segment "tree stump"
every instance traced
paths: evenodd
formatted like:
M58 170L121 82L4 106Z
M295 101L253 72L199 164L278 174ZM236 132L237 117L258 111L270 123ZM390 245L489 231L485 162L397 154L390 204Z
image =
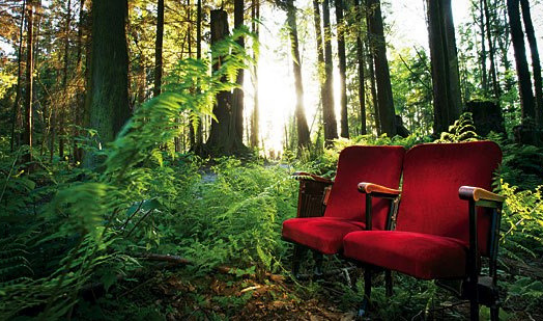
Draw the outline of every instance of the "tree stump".
M481 136L486 136L492 131L496 133L506 133L505 129L503 116L500 107L496 103L489 101L471 101L466 103L465 112L471 112L473 116L473 119L477 134Z

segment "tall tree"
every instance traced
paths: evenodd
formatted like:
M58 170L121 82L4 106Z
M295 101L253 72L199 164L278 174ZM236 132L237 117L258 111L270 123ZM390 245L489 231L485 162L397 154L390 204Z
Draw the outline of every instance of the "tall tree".
M90 127L96 129L99 135L99 143L106 143L112 141L130 116L130 110L128 96L128 58L125 28L128 10L127 0L92 0L92 45L90 63L90 79L88 86L87 104L90 115ZM92 167L96 165L92 154L86 158L86 166Z
M259 52L255 51L253 56L254 62L253 78L254 94L254 105L253 112L251 118L251 129L250 144L251 148L255 149L259 147L259 111L258 88L258 53ZM258 41L259 33L259 25L257 22L260 18L260 4L259 0L252 0L251 11L252 31L256 38L256 41Z
M158 0L157 7L157 17L156 30L155 53L155 72L154 87L153 92L154 96L158 96L161 92L162 79L163 69L163 49L164 27L164 0Z
M86 27L85 10L84 12L85 0L80 0L78 24L78 29L76 51L76 70L75 77L80 77L81 83L86 84L87 75L83 71L83 32ZM84 103L85 91L78 85L76 100L76 104L73 113L74 124L77 126L83 126L84 113L85 113ZM82 159L82 149L78 147L77 140L73 140L73 158L75 162L80 162ZM77 136L80 134L79 130L75 129L74 135Z
M201 59L202 51L202 32L201 28L202 24L202 0L197 0L197 10L196 33L196 59L199 60ZM203 146L203 124L204 118L200 117L196 130L195 147L194 145L193 151L198 155L204 155ZM196 90L200 90L200 88L196 88Z
M323 113L324 131L325 141L327 145L331 145L333 139L338 139L337 124L334 105L333 72L332 48L331 41L332 37L331 33L330 20L329 0L323 0L322 6L324 37L324 60L325 64L324 73L324 80L325 78L324 86L326 89L322 98L323 104Z
M483 8L484 6L484 0L479 0L479 22L481 41L480 40L481 46L480 56L481 70L481 86L484 94L486 97L488 90L487 69L486 65L487 57L487 53L485 40L486 36L485 31L485 13Z
M454 24L451 7L451 0L435 1L431 0L427 0L427 12L432 72L434 103L434 132L437 134L448 130L448 128L460 116L461 102L461 97L458 64Z
M33 94L34 52L34 39L33 35L34 9L35 4L33 0L28 0L27 7L27 50L26 73L26 90L25 113L25 126L23 139L23 143L28 146L29 150L24 157L24 161L28 162L32 161L32 147L33 139L32 135L33 125Z
M375 75L377 87L378 113L381 134L386 134L391 137L396 135L396 118L393 99L389 68L386 52L386 43L384 34L383 21L380 0L367 0L368 15L367 20L369 30L371 38L371 50L373 54L373 59L375 67Z
M216 119L217 120L212 120L209 137L206 145L211 154L219 155L228 153L228 138L230 121L231 99L231 93L228 91L222 91L217 95L215 104L213 108L213 113ZM229 35L228 17L226 11L222 10L212 10L210 15L211 42L212 46ZM213 57L213 70L218 70L224 58L225 57Z
M526 57L526 50L524 40L524 35L520 18L519 0L508 0L507 3L511 35L515 56L515 60L518 79L519 91L521 103L523 120L530 118L533 122L535 119L535 106L530 74Z
M21 17L21 21L19 35L18 58L17 74L16 95L13 106L12 111L12 122L10 147L12 152L15 150L15 146L20 144L20 135L16 131L17 128L22 128L22 119L20 109L21 89L23 74L22 63L23 55L22 57L23 49L23 39L25 24L26 19L27 1L23 0L22 6Z
M63 77L62 81L64 98L68 103L60 111L60 117L58 126L59 128L59 156L61 160L64 156L64 137L66 133L66 122L67 110L69 106L69 101L70 101L68 89L69 85L68 83L69 53L70 36L71 18L71 5L72 1L68 0L66 7L66 13L64 33L64 54Z
M340 93L341 137L349 138L349 126L348 119L347 100L346 77L346 60L345 37L344 7L344 3L343 0L335 0L337 31L338 55L339 61Z
M495 52L496 50L492 35L491 28L491 14L489 9L488 0L483 0L483 4L485 16L486 32L486 37L488 44L488 48L490 63L490 69L489 71L492 81L493 94L495 99L498 100L501 94L501 91L497 77L497 73L495 59Z
M293 72L295 81L296 99L296 103L295 114L297 127L298 141L298 145L301 149L310 147L310 137L309 128L307 122L303 100L304 98L304 91L303 87L299 48L296 14L296 9L293 0L286 0L287 21L291 48L291 55Z
M325 99L327 94L327 88L325 84L326 80L326 74L324 58L324 53L322 33L322 25L321 20L320 5L319 0L313 0L313 13L316 41L317 66L319 86L320 88L320 107L322 108Z
M542 77L541 64L538 50L538 46L531 16L529 0L520 0L522 14L526 35L529 43L532 62L532 71L534 82L535 106L535 118L536 124L539 129L543 129L543 98Z
M237 74L236 81L237 85L241 88L235 88L233 94L232 109L233 115L232 119L236 137L236 139L243 142L243 125L244 119L243 115L244 109L244 93L242 88L244 80L244 69L240 69ZM234 28L238 29L242 27L244 22L244 0L234 0ZM245 47L244 37L239 37L236 41L241 49Z
M358 66L358 100L360 107L360 120L361 124L360 135L367 135L366 115L365 84L365 67L364 50L362 38L362 29L361 25L362 21L362 11L361 0L355 0L356 18L357 23L359 26L357 29L356 46L356 54Z
M236 133L233 119L234 115L232 109L232 91L222 91L217 95L215 105L213 108L213 113L217 119L212 120L211 128L208 140L206 145L208 153L213 156L240 154L247 152L247 148L243 144L240 138ZM211 11L211 42L212 46L229 35L228 15L226 11L220 9ZM226 57L213 53L213 70L218 70ZM226 81L225 77L222 81Z

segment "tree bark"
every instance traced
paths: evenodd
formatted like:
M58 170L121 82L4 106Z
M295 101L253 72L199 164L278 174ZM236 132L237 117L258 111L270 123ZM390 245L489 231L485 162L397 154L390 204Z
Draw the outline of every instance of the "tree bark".
M16 132L16 128L20 129L23 127L21 114L20 111L20 105L22 77L23 71L21 67L22 63L22 51L24 39L23 38L24 34L25 20L27 7L26 4L26 0L23 0L22 6L20 31L19 36L17 78L16 91L16 95L12 110L12 123L10 143L10 148L11 152L14 152L15 146L20 144L20 135Z
M508 12L511 36L513 44L518 81L519 91L522 113L522 121L524 126L533 127L536 115L535 112L535 103L532 88L531 79L526 56L526 52L524 40L524 36L520 19L519 0L507 0Z
M163 47L164 25L164 0L158 0L157 15L156 35L155 48L155 75L154 88L153 93L156 98L161 92L162 79L163 69L163 61L162 57Z
M326 97L327 93L327 89L325 85L326 78L326 74L324 58L324 53L322 33L321 15L320 10L320 5L318 0L313 0L313 13L316 41L317 65L317 69L318 79L320 90L320 101L319 99L320 106L318 107L322 108L325 102L324 101Z
M365 75L364 68L365 64L363 43L359 35L357 38L357 49L358 71L358 76L359 80L358 87L358 99L360 107L360 114L361 112L360 120L361 124L360 135L367 135L366 115L365 88Z
M431 59L434 101L434 131L436 135L447 130L449 126L453 124L458 118L460 114L461 104L461 96L459 79L458 62L455 37L454 25L451 7L451 0L437 1L427 0L428 19L429 39Z
M537 42L531 16L529 0L520 0L523 19L527 38L529 43L532 62L532 70L534 82L535 106L535 116L536 124L539 129L543 129L543 100L542 77L541 64L539 55Z
M201 46L202 38L202 33L201 29L202 21L202 0L197 0L197 13L196 36L196 59L200 61L201 57L202 45ZM200 117L196 130L196 144L193 151L198 155L203 155L203 124L204 118ZM196 88L197 92L201 88Z
M130 110L128 96L128 57L125 27L128 11L127 0L92 0L92 44L90 64L90 77L87 102L90 115L90 127L96 129L99 135L98 143L102 144L113 141L116 135L121 129L130 115ZM93 155L87 155L86 166L92 168L96 165Z
M84 85L86 82L86 75L82 74L82 63L83 41L83 29L85 28L84 19L84 8L85 0L80 0L79 14L78 29L77 41L76 66L76 77L81 77ZM76 104L73 112L74 124L77 126L83 126L83 119L85 118L83 114L85 110L84 106L85 96L85 91L78 87L77 90L76 100ZM82 161L82 149L78 147L77 140L74 139L73 144L73 157L74 163ZM74 136L78 136L82 133L76 128L74 132Z
M69 38L71 22L71 0L68 0L66 7L65 35L64 52L63 81L62 79L63 89L63 95L66 103L60 111L58 127L59 129L59 158L62 160L64 156L64 136L66 133L65 122L66 124L66 117L70 103L68 88L69 55Z
M481 85L484 97L486 97L488 92L487 69L486 64L487 54L485 40L485 13L483 8L484 4L483 5L484 0L479 0L480 21L479 21L481 41L480 64L481 62L481 78L482 76Z
M243 123L244 119L243 115L244 109L244 94L243 90L244 76L244 69L239 69L237 75L236 80L236 84L240 86L240 88L235 88L233 94L232 112L233 112L232 118L234 131L237 140L243 142ZM234 0L234 28L238 29L243 26L244 20L244 0ZM239 37L236 41L241 48L245 47L244 37Z
M325 69L324 78L325 76L324 86L326 89L322 98L323 102L323 115L324 129L325 143L328 147L332 145L332 140L338 138L337 127L337 122L335 112L333 80L333 67L332 54L330 21L329 0L323 0L322 4L323 12L324 45L324 55Z
M346 60L345 37L344 7L343 0L335 0L337 30L337 32L339 66L340 86L340 91L341 131L341 137L349 138L348 108L347 101L346 76Z
M368 22L369 30L371 34L373 58L375 65L375 76L376 76L380 130L381 134L386 134L390 137L396 136L396 120L388 62L386 54L386 43L384 35L383 21L380 6L380 0L368 0L368 8L372 9L368 13Z
M360 114L361 112L360 120L361 124L360 135L367 135L366 115L365 86L365 69L364 48L362 38L362 28L357 26L356 50L356 54L358 65L358 100L360 107ZM361 24L362 18L362 11L361 0L355 0L355 7L357 11L356 16L355 14L357 25Z
M375 72L374 57L371 51L367 59L369 75L370 85L370 91L372 100L373 110L373 116L374 118L376 131L378 135L382 135L381 129L378 104L377 89L376 83ZM371 35L369 32L369 25L368 28L368 36L367 47L370 51L372 50L371 41Z
M299 151L302 149L306 149L310 147L310 139L309 128L307 122L303 100L304 94L300 61L299 47L297 30L296 13L296 9L292 0L286 0L287 10L287 23L289 27L289 35L291 47L291 55L293 71L295 81L296 97L296 103L295 114L297 126L298 142Z
M27 13L27 52L26 75L26 90L25 113L25 126L23 139L23 143L28 146L29 150L25 154L23 158L24 162L32 162L32 145L33 141L32 137L33 121L33 112L32 108L33 102L33 72L34 62L33 55L34 57L33 48L33 24L34 0L28 0Z
M258 61L259 57L257 52L253 53L254 64L254 68L253 73L254 77L253 81L254 93L254 105L253 112L251 118L251 129L250 144L251 148L256 149L259 147L259 111L258 88ZM259 41L259 26L256 20L260 20L260 5L259 0L252 0L251 12L252 24L252 31L256 37L255 41Z
M495 61L495 45L492 39L491 26L491 21L490 12L488 4L488 0L483 0L483 3L486 20L486 32L487 36L486 37L488 44L488 50L490 62L490 68L489 72L492 79L492 85L494 97L498 102L501 95L501 90L497 78L497 73Z

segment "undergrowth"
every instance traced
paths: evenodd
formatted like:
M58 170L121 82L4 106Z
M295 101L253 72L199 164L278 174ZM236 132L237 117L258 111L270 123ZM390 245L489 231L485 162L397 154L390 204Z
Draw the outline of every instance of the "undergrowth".
M25 148L8 154L5 139L0 150L0 319L28 316L56 319L72 315L74 308L93 310L83 298L96 282L103 286L107 298L120 281L131 282L139 272L151 269L143 259L149 253L180 256L191 263L184 268L195 277L210 277L218 268L226 267L239 277L247 275L262 279L262 275L274 273L287 275L292 246L280 239L283 220L296 216L297 182L289 176L296 170L303 170L334 178L339 151L350 145L401 145L408 148L420 143L456 142L479 139L469 114L465 114L437 140L417 135L401 138L361 136L349 140L341 139L320 155L306 156L297 161L289 152L279 164L269 164L259 160L241 162L233 157L210 161L188 154L176 154L169 144L181 129L171 125L180 113L189 113L194 122L203 114L210 114L209 105L219 91L232 89L234 84L220 81L225 77L235 79L235 69L245 64L248 58L241 55L239 60L232 58L216 73L209 75L206 62L191 60L180 61L165 93L141 106L116 140L103 149L87 150L105 161L93 171L58 159L52 162L38 156L31 167L21 162ZM542 254L543 208L542 165L543 151L533 146L519 146L498 135L490 135L504 151L504 160L495 181L496 189L507 198L503 213L501 255L519 261L539 260ZM398 313L426 317L434 310L433 299L438 293L433 284L423 286L403 277L393 300L385 298L383 287L376 286L374 296L381 319L391 319ZM509 293L505 302L514 302L525 292L530 296L526 308L536 308L542 300L541 281L517 276L505 280ZM249 300L218 296L211 303L239 309ZM340 304L350 309L360 299L360 295L338 285L343 294ZM323 288L318 282L309 286L300 284L300 295L318 295ZM94 139L95 132L88 130L88 136L77 138L83 144ZM153 315L157 308L150 306L141 310L141 315ZM195 292L190 299L197 304L205 298ZM222 43L223 49L236 45L235 40Z

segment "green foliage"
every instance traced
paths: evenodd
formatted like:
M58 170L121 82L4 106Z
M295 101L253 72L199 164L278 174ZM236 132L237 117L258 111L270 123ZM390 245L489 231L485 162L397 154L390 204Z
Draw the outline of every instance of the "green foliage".
M460 115L459 119L455 121L453 125L449 126L449 132L445 132L441 133L440 139L436 140L436 142L441 143L454 143L466 141L472 141L477 140L477 136L472 116L472 113L467 112Z
M180 84L174 85L162 95L151 100L139 107L115 140L102 150L89 150L104 161L95 172L62 163L43 162L38 158L35 164L20 164L18 160L24 149L13 155L5 153L0 154L0 181L2 185L0 204L2 231L0 243L12 244L0 253L0 319L9 319L22 313L36 313L44 319L56 319L68 314L78 301L80 292L92 282L100 280L107 289L116 282L118 275L123 275L138 267L139 263L130 255L159 247L163 231L170 230L167 219L174 217L176 206L190 205L179 202L184 190L197 179L196 168L197 161L188 156L182 159L164 147L182 131L175 123L176 118L185 111L200 115L211 114L210 104L218 92L232 89L233 85L221 80L242 65L243 55L236 55L223 64L220 70L209 76L206 63L193 60L181 62L176 70ZM270 236L257 234L263 247L262 256L266 255ZM250 204L269 204L264 190L261 197L256 197ZM228 40L219 44L222 51L232 47L236 42ZM40 169L27 176L24 170L30 166Z
M507 296L506 301L518 301L521 297L526 302L528 302L527 306L523 307L516 307L522 309L531 309L540 305L543 301L543 282L526 277L516 277L514 282L508 286L507 290Z
M519 191L518 187L512 186L502 181L500 193L507 198L505 203L502 226L504 232L502 236L504 243L504 250L507 255L516 259L522 261L520 253L524 253L534 257L540 256L543 252L541 245L543 238L543 198L542 194L543 188L543 184L534 190L529 190Z
M543 178L543 149L530 145L504 144L499 138L497 143L500 143L503 153L503 159L501 173L503 180L514 186L518 186L520 190L531 189L538 185L540 185Z
M262 164L250 163L242 167L239 160L224 158L211 168L212 172L205 175L203 180L197 183L178 200L177 212L173 218L176 222L177 228L171 242L179 245L179 251L196 262L199 269L207 270L220 264L235 264L242 267L256 264L269 270L277 270L280 266L280 260L285 254L286 248L280 238L281 223L295 213L295 190L296 181L290 178L288 170L280 166L262 166Z

